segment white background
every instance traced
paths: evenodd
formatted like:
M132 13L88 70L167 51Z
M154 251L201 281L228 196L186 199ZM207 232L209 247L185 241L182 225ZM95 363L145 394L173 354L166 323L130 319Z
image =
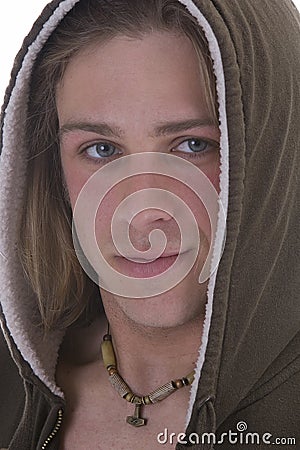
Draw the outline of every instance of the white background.
M30 30L33 23L40 13L45 5L48 3L48 0L1 0L0 11L0 104L1 106L5 89L9 81L9 77L13 62L15 56L21 46L24 37ZM300 11L300 0L294 0L294 2Z

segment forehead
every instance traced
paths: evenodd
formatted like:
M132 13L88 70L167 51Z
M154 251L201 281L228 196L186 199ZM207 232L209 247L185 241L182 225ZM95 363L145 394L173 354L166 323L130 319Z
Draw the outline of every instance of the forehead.
M123 117L130 112L133 118L141 115L146 118L151 114L157 121L161 118L159 113L168 113L170 119L180 109L192 115L200 108L205 109L205 87L202 78L198 58L192 43L185 35L177 35L167 32L156 32L137 39L121 36L116 37L104 44L94 44L84 49L71 59L67 67L63 78L57 90L57 105L60 119L77 120L79 116L90 117L115 114L113 118ZM207 115L207 111L203 111L203 115Z

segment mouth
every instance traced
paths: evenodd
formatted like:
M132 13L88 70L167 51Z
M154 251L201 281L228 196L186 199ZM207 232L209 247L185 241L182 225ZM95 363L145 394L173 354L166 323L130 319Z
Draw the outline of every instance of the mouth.
M158 275L164 272L169 269L182 254L176 254L163 254L158 258L154 260L138 259L134 257L135 261L132 261L124 257L118 256L115 257L116 269L124 275L131 277L138 278L150 278Z

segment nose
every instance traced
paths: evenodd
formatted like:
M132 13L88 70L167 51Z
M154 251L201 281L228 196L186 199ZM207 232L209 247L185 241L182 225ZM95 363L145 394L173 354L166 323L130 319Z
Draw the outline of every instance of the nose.
M139 231L142 231L154 225L158 225L169 221L173 218L170 214L165 211L161 209L152 208L148 208L142 211L141 211L132 219L131 224L133 228Z
M122 190L122 196L125 202L123 211L119 217L122 216L125 221L130 224L133 230L144 232L152 228L167 225L170 221L174 220L175 212L169 195L171 190L167 177L161 177L154 174L146 174L130 178L126 182Z

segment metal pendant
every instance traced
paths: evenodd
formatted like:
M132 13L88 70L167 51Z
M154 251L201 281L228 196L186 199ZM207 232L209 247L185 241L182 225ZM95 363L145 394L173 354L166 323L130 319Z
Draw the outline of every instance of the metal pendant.
M134 415L132 416L127 416L126 422L131 425L135 427L139 427L147 425L146 424L146 419L140 417L140 410L142 405L140 404L136 404L135 407Z

